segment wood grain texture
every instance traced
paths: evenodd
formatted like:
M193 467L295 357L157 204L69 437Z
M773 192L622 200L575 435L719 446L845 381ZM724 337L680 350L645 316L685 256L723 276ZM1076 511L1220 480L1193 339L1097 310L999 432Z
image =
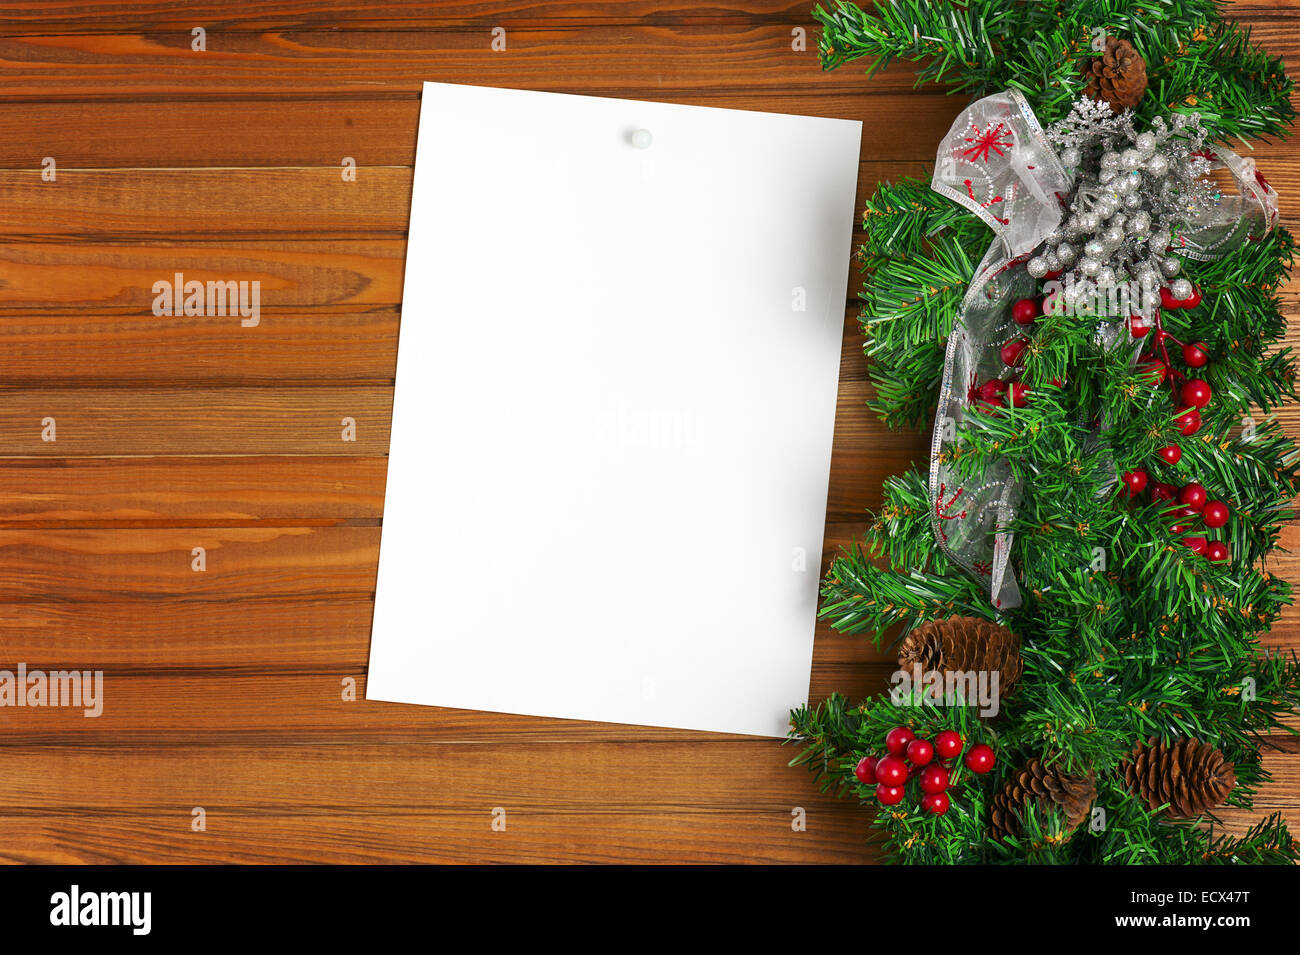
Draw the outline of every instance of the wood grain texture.
M925 174L962 98L914 85L905 66L868 81L852 66L826 75L818 68L808 3L540 0L512 3L327 0L0 2L0 525L0 667L104 670L104 714L90 719L74 708L0 710L0 860L15 862L323 862L427 861L870 862L865 811L818 794L776 742L657 729L363 702L421 80L437 80L859 119L867 126L857 201L880 181ZM879 505L882 479L926 458L924 434L886 431L864 406L871 389L852 304L847 307L823 563L863 532L866 509ZM244 328L237 317L155 317L152 284L177 272L202 280L260 281L261 322ZM884 686L890 654L819 626L811 694L863 694ZM1233 5L1263 43L1296 60L1300 0ZM1275 777L1256 804L1300 822L1300 747L1287 742L1265 762ZM1263 144L1254 155L1283 196L1283 220L1300 223L1300 162L1289 145ZM1289 609L1269 645L1300 649L1300 611ZM1300 584L1300 558L1281 553L1273 571ZM1300 314L1300 283L1282 295L1289 314ZM491 51L491 27L506 27L507 51ZM190 830L193 807L207 810L207 832ZM492 808L507 810L507 831L490 830ZM477 561L516 544L485 540ZM194 26L207 30L207 51L190 49ZM193 547L206 548L206 570L192 570ZM795 807L807 811L806 832L790 827ZM57 441L42 440L44 418L56 419ZM356 182L341 178L344 156L356 161ZM790 48L800 26L814 51ZM1298 551L1300 527L1290 526L1283 543ZM356 420L355 441L343 441L343 418ZM1244 828L1250 814L1230 811L1224 821ZM1300 412L1282 418L1300 436Z
M469 858L482 863L548 863L560 856L569 863L733 864L754 862L754 846L763 846L763 861L775 863L853 864L862 860L859 847L868 835L865 815L846 803L831 803L806 813L807 831L792 832L790 810L659 810L583 812L530 809L508 812L506 832L491 832L491 806L477 810L355 813L337 810L276 815L210 811L211 827L204 833L190 832L191 807L124 813L96 812L91 826L59 814L0 816L0 862L95 864L181 863L264 864L462 863Z
M0 483L6 490L0 498L0 527L45 527L242 526L250 524L331 524L359 521L377 523L382 513L386 461L383 457L197 456L186 457L86 458L0 458Z

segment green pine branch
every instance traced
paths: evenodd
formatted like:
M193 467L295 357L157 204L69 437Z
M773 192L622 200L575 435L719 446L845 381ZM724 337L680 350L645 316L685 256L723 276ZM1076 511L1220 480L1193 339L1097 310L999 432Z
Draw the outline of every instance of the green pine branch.
M1137 741L1192 736L1212 742L1235 764L1238 783L1228 804L1249 808L1267 777L1260 751L1276 733L1291 732L1300 698L1300 666L1295 655L1263 652L1268 630L1292 599L1291 586L1266 570L1298 489L1299 453L1272 413L1296 399L1294 357L1281 343L1287 329L1279 294L1293 260L1294 238L1281 228L1213 262L1184 264L1205 297L1198 309L1166 311L1164 329L1179 342L1206 342L1211 362L1198 373L1215 393L1197 436L1179 434L1175 387L1131 366L1127 350L1100 347L1087 320L1050 315L1037 322L1021 379L1030 388L1027 406L970 415L950 463L963 479L975 479L997 461L1008 462L1025 489L1013 521L1013 561L1024 597L1022 608L999 615L1021 638L1024 675L995 718L983 720L972 706L923 706L882 693L855 705L839 695L791 714L797 765L807 766L822 788L876 803L852 771L863 755L879 755L884 734L898 724L929 736L946 727L995 746L1000 762L986 779L964 775L948 813L935 819L909 804L874 811L873 827L886 854L902 863L1282 864L1300 857L1281 818L1267 817L1241 836L1226 836L1208 819L1175 821L1151 811L1125 787L1120 765ZM1081 90L1080 71L1098 31L1129 37L1148 64L1149 92L1136 111L1139 124L1171 111L1198 112L1219 143L1282 136L1292 119L1291 85L1280 60L1261 51L1215 0L1049 0L1045 2L892 0L864 7L842 2L816 10L825 68L863 59L872 72L900 60L914 65L918 83L942 84L975 97L1009 87L1023 90L1044 124L1062 116ZM979 219L915 179L880 186L864 212L862 323L874 390L871 405L891 427L929 427L947 345L964 293L992 235ZM823 583L821 615L842 632L867 634L881 648L922 622L962 614L995 616L980 585L953 566L935 546L927 473L915 469L885 482L883 502L866 536L835 559ZM1019 837L997 844L988 839L988 802L1015 769L1037 757L1076 773L1095 772L1105 823L1066 833L1059 811L1030 805ZM1232 509L1226 528L1170 530L1176 514L1168 502L1129 500L1116 489L1116 476L1139 466L1176 488L1195 480ZM1224 541L1231 560L1213 564L1180 543L1190 533ZM1155 453L1170 443L1182 447L1181 461L1165 465Z

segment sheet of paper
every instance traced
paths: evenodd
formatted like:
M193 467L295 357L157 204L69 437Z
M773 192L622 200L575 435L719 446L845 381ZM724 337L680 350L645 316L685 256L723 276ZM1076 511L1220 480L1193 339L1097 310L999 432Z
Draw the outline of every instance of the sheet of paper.
M807 701L861 131L859 122L432 83L423 89L367 695L368 699L768 736L785 735L789 709Z

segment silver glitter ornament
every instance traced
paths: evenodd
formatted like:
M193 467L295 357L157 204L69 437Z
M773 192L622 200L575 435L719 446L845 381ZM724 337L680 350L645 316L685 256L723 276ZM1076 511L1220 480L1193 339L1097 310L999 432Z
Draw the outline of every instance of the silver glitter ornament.
M1076 147L1068 147L1059 154L1060 161L1067 167L1073 168L1079 166L1082 160L1082 152Z
M1048 264L1045 258L1041 256L1034 256L1027 261L1026 266L1026 270L1031 277L1040 278L1045 276L1050 269Z
M1149 213L1144 210L1141 210L1136 212L1126 224L1127 231L1131 234L1140 237L1144 236L1151 228L1151 218Z
M1217 187L1204 178L1211 164L1199 155L1206 149L1209 135L1196 115L1153 118L1146 130L1138 130L1133 112L1114 113L1084 96L1074 104L1068 116L1050 125L1046 131L1059 157L1079 162L1068 170L1075 183L1064 225L1057 230L1065 241L1045 243L1043 257L1061 274L1066 287L1096 278L1107 284L1123 282L1130 295L1149 305L1155 292L1170 282L1180 265L1165 254L1180 227L1198 218L1222 200Z
M1178 301L1182 301L1190 298L1193 294L1194 290L1191 282L1186 279L1177 279L1169 285L1171 295Z
M1100 288L1114 288L1117 284L1117 278L1116 273L1113 268L1106 266L1097 271L1096 282Z
M1169 278L1173 278L1179 274L1181 270L1181 263L1178 258L1171 256L1167 256L1160 259L1160 270L1165 277Z

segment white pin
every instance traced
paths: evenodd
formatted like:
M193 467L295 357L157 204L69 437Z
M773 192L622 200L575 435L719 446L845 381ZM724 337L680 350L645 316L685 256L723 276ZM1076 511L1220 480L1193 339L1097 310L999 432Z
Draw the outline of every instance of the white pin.
M653 142L653 137L649 130L642 128L634 131L631 136L631 143L635 148L644 150L649 148Z

